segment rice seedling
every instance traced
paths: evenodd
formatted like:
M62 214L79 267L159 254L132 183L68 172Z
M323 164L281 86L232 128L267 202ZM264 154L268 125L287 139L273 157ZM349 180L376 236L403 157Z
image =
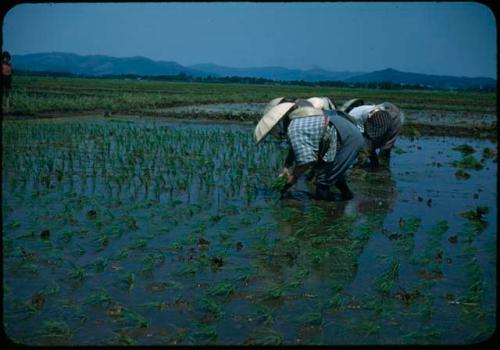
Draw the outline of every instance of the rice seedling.
M387 265L384 271L375 280L375 286L377 291L385 295L389 293L392 289L394 285L394 282L398 279L399 275L399 268L400 264L397 259L390 257L388 260Z
M395 146L393 149L394 153L400 155L408 152L399 147Z
M375 335L379 333L381 329L381 326L376 321L368 320L364 320L360 325L360 331L366 338L366 336Z
M303 315L299 318L299 322L309 326L319 326L323 325L324 321L322 314L319 312L310 312Z
M484 221L485 217L485 215L489 213L489 208L487 207L477 207L475 208L465 212L460 213L460 217L461 216L472 221Z
M66 322L62 321L55 321L49 320L51 321L44 321L41 326L41 328L38 332L39 336L50 337L56 337L68 339L72 336L72 332L70 328Z
M69 263L72 269L73 270L69 273L69 277L78 281L81 282L84 280L87 275L85 269L79 266L78 266L70 261Z
M216 319L218 319L222 317L223 313L222 306L214 300L210 298L204 297L198 301L198 305L199 309Z
M130 292L130 290L134 287L135 283L135 274L132 272L123 272L118 280L118 284L121 288L122 289Z
M198 341L198 342L207 343L212 343L216 341L217 339L217 332L216 327L206 323L196 323L195 326L196 327L193 335L194 339Z
M222 282L212 287L207 293L211 296L218 296L227 297L235 291L235 287L232 283L228 282Z
M104 290L91 294L85 301L85 303L102 306L108 306L112 303L112 299L108 292Z
M258 328L252 333L254 334L243 341L243 345L282 345L284 341L284 337L279 333L272 329L268 328Z
M149 328L149 322L142 316L136 312L130 309L124 307L120 305L113 305L108 308L108 313L113 319L113 321L124 325L128 327L135 328Z
M482 152L483 159L484 158L493 158L497 156L497 152L487 147L485 147Z
M464 156L469 155L475 152L475 149L471 146L468 144L462 144L451 148L454 150L461 152Z
M129 336L122 332L115 332L115 336L114 341L119 344L122 345L136 345L137 343L137 341Z
M284 286L280 285L276 285L268 287L261 292L261 299L264 300L272 301L273 300L277 300L281 299L284 295Z
M475 157L471 155L466 155L468 156L464 156L462 160L456 161L452 161L451 164L452 166L464 169L480 170L484 167L482 163L475 158Z

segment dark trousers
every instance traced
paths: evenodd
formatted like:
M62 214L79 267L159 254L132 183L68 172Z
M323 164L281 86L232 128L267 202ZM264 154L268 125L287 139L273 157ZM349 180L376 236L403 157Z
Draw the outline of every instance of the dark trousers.
M325 162L320 165L316 173L316 184L322 186L332 186L340 180L345 180L344 174L355 161L364 144L364 139L359 129L351 122L342 116L337 114L330 114L329 116L330 122L336 127L338 139L340 140L335 157L333 162Z

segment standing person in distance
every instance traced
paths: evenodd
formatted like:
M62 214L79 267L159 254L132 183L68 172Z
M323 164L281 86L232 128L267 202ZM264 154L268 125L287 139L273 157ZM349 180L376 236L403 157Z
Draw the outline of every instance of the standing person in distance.
M2 106L5 100L5 107L8 112L11 106L12 100L11 96L12 80L12 75L13 71L11 61L11 54L7 51L2 52L2 85L3 97Z

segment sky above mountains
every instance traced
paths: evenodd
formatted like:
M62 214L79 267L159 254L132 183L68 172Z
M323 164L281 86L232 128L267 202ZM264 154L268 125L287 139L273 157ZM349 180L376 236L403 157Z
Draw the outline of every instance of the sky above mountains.
M302 69L321 68L333 71L374 71L389 67L403 71L427 74L497 78L497 65L496 22L492 11L484 5L476 2L385 2L365 3L357 2L285 3L106 3L84 4L23 4L15 6L5 15L3 23L3 49L15 54L43 52L70 52L83 55L98 54L119 57L144 56L154 60L175 61L185 65L209 63L233 67L253 67L276 66Z

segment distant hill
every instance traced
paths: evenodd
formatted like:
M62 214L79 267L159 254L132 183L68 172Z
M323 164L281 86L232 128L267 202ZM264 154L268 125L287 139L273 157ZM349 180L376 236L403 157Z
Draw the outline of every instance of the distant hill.
M402 72L391 68L369 73L359 72L335 72L324 70L319 68L307 70L291 69L281 67L239 68L226 67L213 64L200 64L184 66L172 61L156 61L143 57L120 58L101 55L89 55L85 56L68 53L54 52L22 55L12 55L12 62L15 70L23 71L65 73L90 76L121 75L156 76L167 76L183 74L194 77L233 77L261 78L279 81L295 81L318 82L333 81L349 83L376 83L387 82L398 84L427 87L437 89L496 89L496 79L480 77L475 78L431 75L414 73Z
M48 71L92 76L129 74L142 75L175 75L183 73L193 76L205 76L206 74L197 70L185 67L175 62L158 61L154 61L148 58L142 57L119 58L100 55L94 55L84 56L68 53L63 53L55 52L53 53L42 53L22 55L12 55L12 61L14 69L30 71Z
M389 68L388 69L355 76L345 80L348 82L364 83L375 82L388 82L400 84L405 84L418 85L441 89L458 89L483 88L492 88L496 87L496 79L479 77L477 78L464 77L446 76L432 75L413 73L403 72Z
M209 73L214 75L223 77L236 76L286 81L300 80L312 82L315 81L342 81L348 78L361 74L361 72L333 72L321 69L300 70L296 69L291 69L279 67L242 68L233 68L221 66L213 64L195 64L187 67Z

